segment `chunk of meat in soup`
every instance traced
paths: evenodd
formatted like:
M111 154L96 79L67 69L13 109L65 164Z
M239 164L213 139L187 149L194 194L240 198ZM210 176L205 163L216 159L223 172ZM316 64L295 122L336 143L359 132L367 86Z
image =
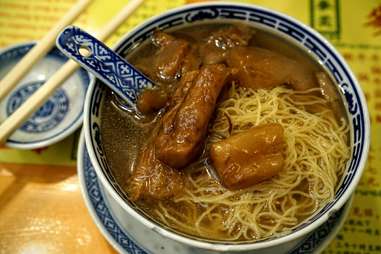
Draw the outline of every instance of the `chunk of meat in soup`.
M162 125L156 138L155 143L157 158L168 165L175 168L182 168L194 160L201 150L204 138L206 134L209 121L214 111L217 99L223 86L229 74L229 69L219 63L215 65L207 65L201 68L198 74L194 79L186 94L184 99L179 103L171 108L162 118Z
M181 103L184 99L189 90L192 86L195 79L199 74L199 71L190 71L188 72L187 72L182 76L180 81L172 95L169 104L169 108L171 108Z
M232 48L236 46L247 46L252 36L253 32L248 27L228 26L229 27L219 29L215 33L214 31L208 39L208 44L212 44L219 48L223 49L227 49Z
M236 76L240 86L258 89L271 89L280 85L287 84L296 90L305 90L316 86L316 82L312 74L295 61L280 54L266 49L255 47L235 47L228 51L227 58L227 62L228 66L238 69Z
M167 93L162 89L145 89L139 94L137 102L137 107L139 111L143 114L149 114L157 111L164 107L166 105L168 97Z
M168 96L174 88L178 81L176 81L177 76L184 75L198 69L201 63L197 50L186 41L185 40L176 38L163 32L155 32L152 40L153 44L159 48L155 55L139 59L137 66L144 74L156 80L155 89L144 89L139 95L137 102L137 109L143 114L150 114L156 112L167 105Z
M227 50L234 47L239 46L247 46L252 36L253 32L248 27L240 28L236 26L227 26L229 27L222 28L214 32L207 38L206 42L200 44L199 48L200 54L203 59L203 64L212 64L221 63L225 61L226 55Z
M191 48L184 58L183 61L181 68L181 74L183 75L188 72L191 71L198 70L201 65L201 58L198 51L197 45L192 45L191 43Z
M339 96L337 92L334 87L334 84L326 73L320 71L315 73L316 81L320 88L320 92L314 91L309 92L311 93L296 94L291 96L293 101L303 103L310 102L304 106L307 111L311 113L315 113L325 115L330 119L334 119L339 120L345 113L340 103ZM315 98L318 96L324 98L324 100L317 102ZM315 103L311 103L312 101L316 101Z
M328 102L327 108L332 108L335 115L336 119L340 119L345 113L342 106L341 105L338 93L337 92L334 87L334 85L332 81L326 73L322 72L317 72L316 75L317 82L319 85L323 96Z
M258 126L238 134L232 136L219 142L212 144L210 151L210 157L211 163L215 170L222 184L230 189L237 189L246 188L275 176L282 170L284 163L283 151L285 143L284 138L284 131L282 126L278 124L273 123Z
M163 32L155 32L152 40L153 40L154 45L158 46L159 48L154 57L154 67L157 77L162 81L172 82L175 80L181 69L184 58L190 49L190 46L188 42L182 39L178 39L174 37Z
M174 196L182 191L184 183L182 173L165 165L156 158L153 144L147 144L141 151L137 164L129 181L128 192L131 200L135 201L139 199L155 199L160 200L169 198Z

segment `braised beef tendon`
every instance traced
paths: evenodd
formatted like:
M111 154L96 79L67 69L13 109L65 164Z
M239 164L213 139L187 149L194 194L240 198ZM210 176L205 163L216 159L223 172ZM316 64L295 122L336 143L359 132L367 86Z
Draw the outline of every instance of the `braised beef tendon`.
M167 102L168 98L168 95L164 89L145 89L144 91L139 94L137 102L137 107L140 112L145 115L153 113L159 110L165 106Z
M210 151L210 160L217 173L222 184L230 189L237 189L249 187L255 184L268 179L279 173L283 167L284 161L283 151L285 146L284 135L284 131L281 125L273 123L274 124L266 124L255 127L232 136L219 142L212 144Z
M154 33L153 40L154 44L158 46L159 48L155 55L153 63L157 77L162 81L167 82L173 82L178 76L185 56L190 49L190 46L188 42L182 39L178 39L174 37L163 32L158 31Z
M129 180L128 191L130 198L135 201L141 199L167 199L182 191L184 183L183 176L181 172L175 169L183 167L192 162L202 149L203 139L205 137L209 121L213 113L218 96L229 74L229 69L222 65L209 65L202 68L198 71L191 71L184 74L168 102L167 103L167 111L160 120L160 130L155 139L156 131L152 132L154 142L149 141L142 149L139 156L135 167ZM161 101L159 94L161 90L146 90L139 99L138 106L140 109L148 108L156 105L156 101Z
M188 71L196 70L201 65L200 60L198 56L197 49L184 39L178 38L175 37L160 31L154 33L152 41L158 48L153 61L154 66L156 75L161 81L166 82L172 82L179 78L182 74Z
M194 160L197 155L201 152L203 140L206 134L209 121L214 111L217 99L230 73L228 68L221 64L207 65L201 68L197 77L194 79L193 84L189 89L183 100L178 104L172 107L164 116L162 120L162 125L156 138L155 143L157 157L163 162L172 167L176 168L180 168L184 167Z
M219 48L223 49L227 49L232 48L238 46L248 46L249 42L252 37L253 33L253 30L247 27L240 27L231 25L224 28L219 29L211 34L211 35L207 40L208 44L212 44Z
M161 161L156 158L154 147L152 144L147 144L141 151L137 164L129 181L128 190L129 197L134 201L141 199L156 199L160 200L169 198L174 196L182 191L184 183L182 173L165 165Z
M253 34L253 30L246 27L239 27L230 25L212 32L210 36L204 41L200 43L199 48L200 53L202 60L204 64L212 64L221 63L225 61L226 55L228 50L237 46L247 46Z
M157 83L153 89L146 89L140 92L137 102L137 109L144 115L153 114L166 106L169 98L174 89L176 89L176 84L181 83L179 80L182 76L186 76L188 72L197 71L201 63L201 60L198 54L197 45L191 45L188 41L181 39L160 31L156 31L153 36L152 42L156 49L153 55L141 58L139 58L137 67Z
M227 57L227 62L228 66L239 69L236 76L240 86L258 89L271 89L278 86L287 84L296 90L306 90L316 86L316 82L313 76L313 73L305 70L299 63L276 52L257 47L236 47L229 50Z
M172 95L171 98L168 103L168 108L169 110L173 107L180 104L183 101L189 90L194 84L195 77L196 78L199 74L199 70L195 71L191 71L184 74Z

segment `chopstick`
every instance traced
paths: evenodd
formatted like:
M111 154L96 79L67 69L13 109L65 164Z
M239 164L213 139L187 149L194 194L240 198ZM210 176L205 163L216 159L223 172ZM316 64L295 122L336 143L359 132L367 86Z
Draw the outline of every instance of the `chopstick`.
M56 25L52 27L50 31L23 57L7 74L0 82L0 100L2 100L22 78L32 67L34 64L50 50L54 44L56 38L62 29L73 22L92 1L93 0L80 0L72 7Z
M70 60L62 66L58 71L51 76L49 80L45 83L34 93L11 115L0 125L0 144L4 143L11 133L12 133L40 107L41 107L50 96L61 84L65 80L78 69L79 65L72 60ZM130 0L126 6L118 13L116 17L111 20L96 36L99 40L104 41L116 30L135 9L141 5L144 0Z

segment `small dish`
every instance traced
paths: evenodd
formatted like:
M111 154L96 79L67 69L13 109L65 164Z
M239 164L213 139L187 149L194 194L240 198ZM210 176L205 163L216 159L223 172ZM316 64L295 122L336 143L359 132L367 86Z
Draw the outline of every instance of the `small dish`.
M170 239L162 237L157 232L140 227L132 217L118 216L122 213L123 208L118 205L105 190L98 178L87 151L83 133L80 139L78 154L77 168L83 197L91 216L95 223L109 243L120 253L193 253L192 250ZM275 250L271 248L261 250L261 253L319 253L325 248L335 236L343 224L348 213L353 199L351 197L342 208L331 216L326 222L310 234L299 241L292 244L287 243L276 246ZM146 239L143 246L142 239Z
M85 70L80 69L71 76L48 100L39 110L35 113L17 130L9 137L6 143L8 147L23 149L33 149L47 146L57 142L63 139L75 131L82 123L84 102L86 91L90 81L90 76ZM68 60L58 49L53 48L44 58L36 63L32 69L0 103L0 123L10 115L54 73ZM29 42L4 49L0 51L0 79L34 46L35 42Z

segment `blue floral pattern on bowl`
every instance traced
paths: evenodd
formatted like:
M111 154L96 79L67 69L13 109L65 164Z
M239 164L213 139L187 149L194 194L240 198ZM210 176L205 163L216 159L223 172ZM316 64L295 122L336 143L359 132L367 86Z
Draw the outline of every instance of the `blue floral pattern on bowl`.
M84 198L90 201L89 204L94 211L100 224L99 226L103 227L113 239L117 243L118 247L128 253L142 254L147 252L144 250L132 240L129 237L117 220L113 215L106 201L107 198L102 194L101 187L94 168L91 162L86 146L84 144L79 146L80 148L78 158L81 158L78 164L78 170L80 175L83 175L83 180L85 191L83 192ZM345 217L346 211L349 209L350 201L345 206L335 213L321 226L298 244L289 254L311 254L332 238L333 231L338 227ZM84 143L83 138L79 141Z
M174 11L153 20L131 33L116 47L115 51L121 55L126 55L137 44L141 43L150 37L156 29L171 29L181 26L206 22L231 22L244 21L255 27L269 31L277 31L290 42L301 48L307 48L312 56L319 61L335 80L345 104L348 119L352 126L350 136L351 158L347 165L347 169L332 201L328 203L312 216L291 230L291 232L299 231L323 217L327 211L336 205L344 203L339 201L345 195L350 196L346 191L353 183L356 172L360 171L365 163L368 146L369 128L369 121L364 98L361 92L356 87L356 81L352 74L347 71L348 68L344 62L323 38L317 36L307 28L298 24L290 18L252 6L213 3L190 7L184 10ZM100 110L105 94L105 88L95 81L90 91L88 114L84 124L88 127L86 141L88 145L93 147L94 153L93 162L97 164L113 190L130 206L134 207L114 178L106 159L100 135ZM269 239L283 238L282 234ZM256 242L268 241L268 239ZM144 217L145 215L137 211ZM197 239L199 241L209 241Z
M90 80L89 74L84 69L80 69L59 87L41 108L35 113L17 130L8 138L6 144L11 147L23 149L32 149L47 146L61 140L72 133L81 125L83 116L83 107L86 93ZM0 121L2 121L11 114L55 72L68 59L57 48L53 48L39 61L32 68L10 93L0 104ZM0 78L36 44L32 42L9 47L0 51Z
M58 89L47 101L44 105L40 107L38 111L31 116L19 129L26 132L45 132L50 130L58 125L63 119L67 115L69 108L69 101L68 97L66 93L63 89ZM7 102L7 115L9 116L21 106L44 82L42 81L35 81L24 85L12 93Z

